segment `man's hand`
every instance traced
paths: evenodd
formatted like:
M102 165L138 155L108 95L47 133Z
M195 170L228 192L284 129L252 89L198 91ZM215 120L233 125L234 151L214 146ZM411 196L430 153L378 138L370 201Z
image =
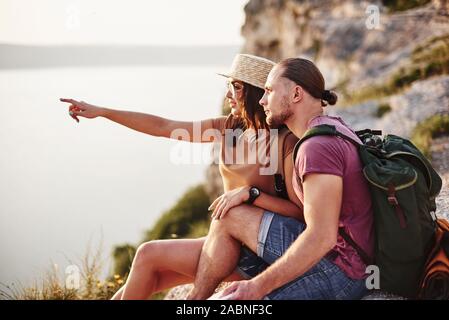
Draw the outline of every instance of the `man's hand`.
M245 186L243 187L237 188L229 191L225 193L219 197L210 205L209 210L214 210L212 214L212 218L219 219L223 218L227 214L228 210L239 205L248 200L249 196L249 192L250 186Z
M246 280L233 282L229 287L220 292L220 294L215 296L216 299L233 300L261 300L267 293L263 291L256 281L253 279L249 280Z

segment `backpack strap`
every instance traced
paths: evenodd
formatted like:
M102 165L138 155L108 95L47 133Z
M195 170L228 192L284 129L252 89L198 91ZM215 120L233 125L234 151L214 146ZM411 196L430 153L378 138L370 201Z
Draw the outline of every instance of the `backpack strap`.
M303 142L313 137L318 136L331 136L340 137L352 143L358 150L361 144L353 139L337 131L334 125L323 124L310 128L296 144L293 151L293 163L295 163L296 156L299 149ZM343 227L339 227L338 231L340 235L348 244L352 246L366 265L371 265L374 261L366 253L346 232ZM362 133L369 133L374 132L366 128Z
M365 129L361 130L355 131L356 135L359 136L366 134L378 135L382 135L382 130Z
M348 235L344 229L344 227L339 227L338 231L341 237L356 250L362 260L366 265L370 265L374 263L373 259L367 255L365 251Z
M360 143L336 130L335 126L326 124L323 124L310 128L296 144L293 151L293 160L295 164L296 155L299 149L303 142L315 136L337 136L342 138L350 142L358 148L360 147ZM364 131L369 129L365 129Z
M275 191L278 197L280 197L284 199L288 199L288 195L285 183L284 160L285 146L286 137L293 133L289 129L279 130L278 137L278 160L277 171L274 175L274 185Z

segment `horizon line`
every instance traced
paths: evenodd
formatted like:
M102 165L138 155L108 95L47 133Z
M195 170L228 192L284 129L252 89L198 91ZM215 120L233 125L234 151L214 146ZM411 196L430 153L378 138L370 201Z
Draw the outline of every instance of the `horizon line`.
M21 45L0 43L0 69L46 68L73 66L108 66L131 65L205 65L209 66L228 65L232 62L233 56L241 51L241 46L233 45L201 45L185 46L163 45L109 45L105 44L97 45Z

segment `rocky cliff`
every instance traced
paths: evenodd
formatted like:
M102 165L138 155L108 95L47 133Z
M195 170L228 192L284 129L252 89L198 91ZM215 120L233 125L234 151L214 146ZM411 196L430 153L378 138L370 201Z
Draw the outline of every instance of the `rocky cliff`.
M390 13L391 9L383 5L383 1L324 0L306 1L282 0L251 0L245 7L246 19L241 31L246 40L242 51L267 57L276 61L287 57L304 56L313 59L324 73L328 86L332 87L342 83L352 89L380 82L405 65L409 64L414 49L433 37L448 35L447 2L436 1L408 10Z

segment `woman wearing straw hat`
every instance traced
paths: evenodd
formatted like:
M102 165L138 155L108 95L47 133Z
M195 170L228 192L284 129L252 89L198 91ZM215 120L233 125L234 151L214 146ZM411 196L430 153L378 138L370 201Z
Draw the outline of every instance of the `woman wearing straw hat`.
M210 135L204 135L209 129L219 133L216 137L220 142L221 150L219 168L222 176L225 193L211 204L213 218L222 219L232 207L237 206L244 202L284 215L302 219L302 208L292 188L293 161L289 155L298 139L292 134L273 134L265 120L266 116L259 102L264 93L264 88L266 77L274 65L272 61L252 55L238 54L234 59L230 72L221 75L228 77L228 89L226 96L231 107L230 116L204 120L199 123L175 121L148 114L110 109L71 99L59 99L70 104L69 115L78 122L78 117L93 118L102 117L149 135L173 138L172 132L180 128L189 132L189 142L213 143ZM181 284L190 283L194 281L201 251L207 237L196 239L177 239L150 241L140 245L134 258L129 276L125 284L112 299L146 299L152 294ZM243 163L235 161L234 155L237 150L248 150L244 153L245 157L257 146L259 154L271 153L270 148L282 135L285 141L279 144L283 155L277 160L283 169L285 180L285 190L275 187L273 173L261 174L268 164L244 158ZM247 275L240 265L226 280L238 280ZM193 127L200 125L201 135L195 136ZM262 264L263 262L255 256L251 263ZM236 139L227 139L230 132ZM247 264L244 269L248 271L250 269Z

